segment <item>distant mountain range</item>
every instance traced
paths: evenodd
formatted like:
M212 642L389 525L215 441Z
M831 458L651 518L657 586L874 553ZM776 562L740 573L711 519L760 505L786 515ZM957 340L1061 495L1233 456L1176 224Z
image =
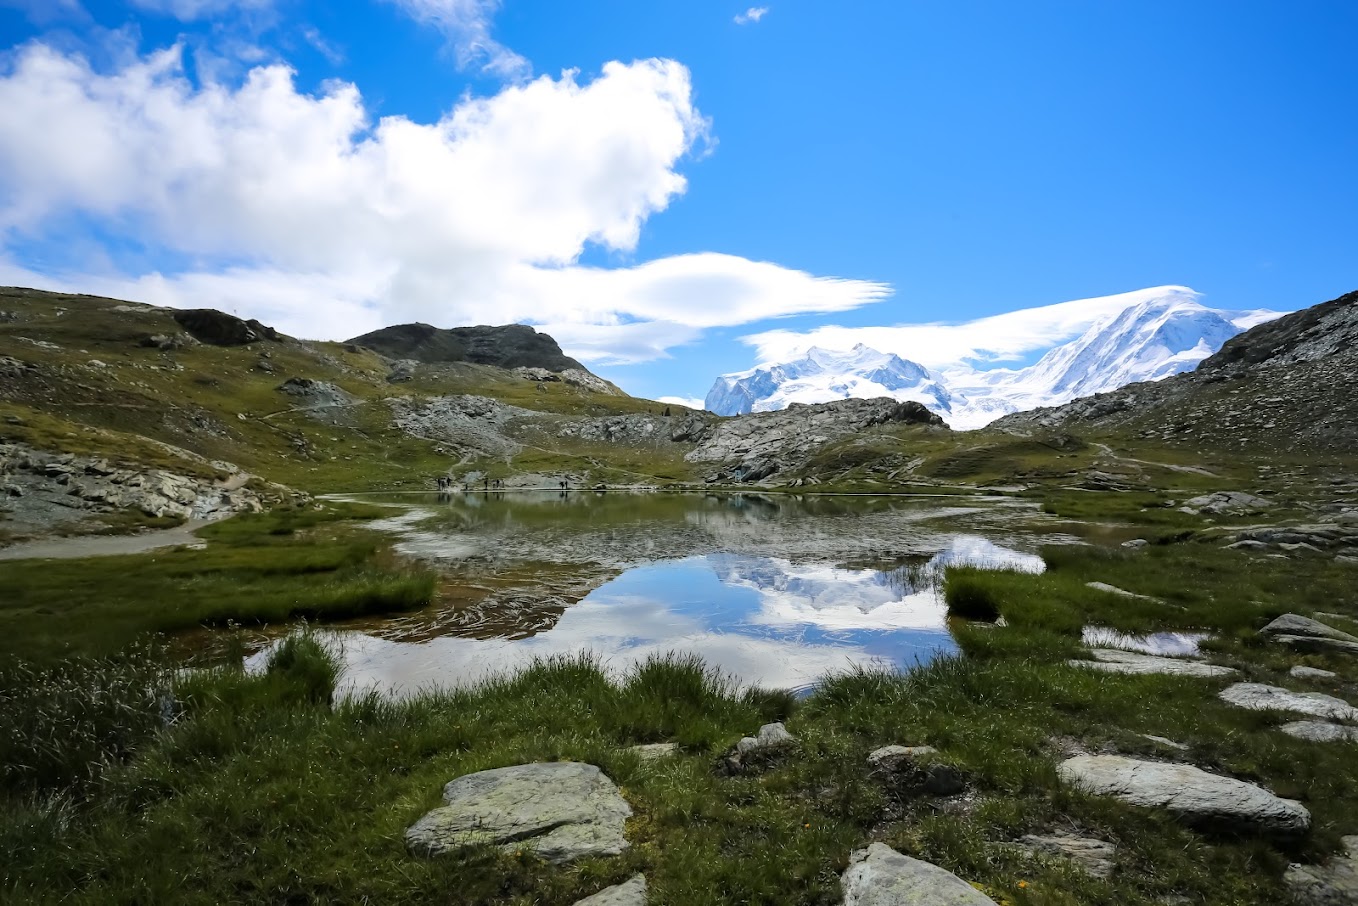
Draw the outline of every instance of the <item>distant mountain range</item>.
M978 428L1006 414L1056 405L1137 382L1157 381L1192 369L1240 332L1279 315L1270 311L1226 311L1203 307L1191 291L1168 288L1163 294L1139 302L1094 323L1082 336L1048 350L1035 364L1024 368L979 370L964 362L935 371L892 353L879 352L860 343L848 352L811 348L799 359L719 376L705 399L706 409L721 415L777 410L794 403L815 403L847 398L887 397L920 402L958 429Z

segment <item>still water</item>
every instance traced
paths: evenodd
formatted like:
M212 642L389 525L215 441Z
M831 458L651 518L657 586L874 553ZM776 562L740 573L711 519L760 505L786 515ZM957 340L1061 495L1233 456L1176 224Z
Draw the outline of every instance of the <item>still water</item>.
M743 684L807 691L828 674L870 664L906 668L954 651L939 585L944 568L955 563L1039 573L1045 566L1035 551L1040 543L1071 539L1019 530L1031 513L1012 501L972 498L774 497L660 494L530 493L397 499L408 508L380 524L404 555L436 566L446 577L439 603L418 614L353 624L332 633L344 656L346 691L374 689L399 693L465 684L519 667L536 657L593 652L615 674L650 656L671 652L694 653Z

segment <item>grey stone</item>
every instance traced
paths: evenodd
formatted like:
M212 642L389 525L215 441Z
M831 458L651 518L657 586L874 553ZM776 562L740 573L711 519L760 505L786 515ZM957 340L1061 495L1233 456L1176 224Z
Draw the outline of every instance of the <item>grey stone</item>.
M1300 665L1290 668L1289 675L1296 678L1325 679L1335 678L1338 675L1332 671Z
M1299 739L1314 742L1327 742L1358 741L1358 727L1345 726L1319 721L1300 721L1287 724L1281 727L1282 732Z
M1124 597L1155 602L1162 603L1161 599L1128 591L1119 587L1100 582L1089 582L1085 585L1092 589Z
M675 743L656 743L632 746L627 749L644 762L653 761L673 756L679 752L679 746Z
M577 901L573 906L644 906L649 901L645 876L638 874L622 884L611 886L593 895Z
M1121 547L1135 549L1146 547L1149 543L1147 539L1142 539L1138 538L1123 542Z
M1272 501L1243 492L1227 491L1197 497L1185 501L1185 506L1210 515L1223 515L1244 513L1273 507Z
M1242 540L1226 545L1227 549L1238 550L1260 551L1268 549L1269 545L1264 542L1255 540Z
M1138 675L1161 674L1207 678L1213 678L1231 675L1238 672L1232 668L1218 666L1180 658L1166 658L1113 649L1093 649L1091 653L1095 660L1069 660L1068 664L1107 672Z
M795 737L790 734L781 722L763 725L755 737L744 737L737 743L736 750L737 755L741 757L760 754L767 754L782 751L792 747L796 742Z
M444 806L432 810L405 831L406 846L416 855L437 856L478 844L530 850L547 861L560 864L586 856L617 855L627 847L623 826L632 811L613 783L594 765L570 762L528 764L489 770L459 777L444 786Z
M1334 652L1340 652L1358 655L1358 642L1335 638L1320 636L1279 635L1271 637L1274 641L1298 651L1315 653Z
M1328 638L1358 643L1358 637L1343 632L1311 618L1289 613L1278 617L1260 630L1261 634L1272 637L1289 636Z
M1219 693L1219 697L1228 703L1252 710L1267 710L1290 711L1331 720L1358 720L1358 710L1343 700L1316 692L1295 692L1279 687L1256 683L1237 683Z
M1088 874L1097 878L1107 878L1113 873L1116 845L1105 841L1066 834L1051 835L1025 835L1016 845L1018 849L1031 857L1050 856L1067 859Z
M1161 736L1146 734L1142 734L1143 738L1169 748L1179 751L1188 751L1190 746L1183 744Z
M1321 865L1292 864L1284 874L1284 883L1298 906L1358 906L1358 836L1347 836L1342 839L1344 852Z
M930 863L904 856L884 844L874 843L865 849L853 852L850 865L841 878L845 906L996 906L994 901L954 874Z
M1270 834L1289 835L1304 833L1310 826L1310 814L1300 803L1280 798L1254 784L1209 773L1190 765L1161 763L1110 755L1080 755L1067 760L1058 767L1058 774L1063 781L1088 793L1111 796L1135 806L1164 809L1186 823L1233 830L1248 829Z

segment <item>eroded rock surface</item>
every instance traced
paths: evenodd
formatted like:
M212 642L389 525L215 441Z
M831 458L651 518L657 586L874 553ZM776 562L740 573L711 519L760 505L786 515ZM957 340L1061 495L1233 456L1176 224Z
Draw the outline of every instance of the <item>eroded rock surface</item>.
M1113 649L1092 649L1093 660L1070 660L1067 664L1107 672L1136 675L1161 674L1207 678L1227 676L1237 673L1234 669L1185 659L1160 657Z
M1292 864L1284 875L1284 882L1298 906L1358 906L1358 835L1343 837L1344 852L1322 865L1308 865Z
M954 874L932 864L903 855L882 843L876 843L853 853L850 865L841 878L845 906L996 906L994 901Z
M1313 742L1358 742L1358 727L1347 726L1319 721L1299 721L1284 725L1280 729L1285 733L1293 737Z
M551 863L563 863L587 856L620 854L628 845L624 837L624 824L632 810L612 782L596 766L573 762L556 762L513 766L464 775L445 785L444 805L429 812L405 832L406 846L417 855L438 856L472 845L490 845L529 850Z
M1062 781L1089 793L1111 796L1135 806L1164 809L1187 823L1231 831L1248 830L1277 835L1297 835L1310 828L1310 813L1297 802L1280 798L1257 785L1209 773L1190 765L1153 762L1110 755L1081 755L1067 760L1057 768Z
M1219 697L1228 703L1252 710L1269 710L1290 711L1331 720L1358 721L1358 710L1342 699L1314 692L1295 692L1283 688L1257 683L1237 683L1219 693Z
M1068 860L1093 877L1106 878L1112 875L1116 853L1116 845L1105 841L1068 834L1026 835L1015 844L1019 850L1033 857L1054 857Z
M1328 638L1358 643L1358 637L1341 631L1316 620L1295 614L1285 614L1275 619L1260 630L1261 634L1275 638L1285 636Z

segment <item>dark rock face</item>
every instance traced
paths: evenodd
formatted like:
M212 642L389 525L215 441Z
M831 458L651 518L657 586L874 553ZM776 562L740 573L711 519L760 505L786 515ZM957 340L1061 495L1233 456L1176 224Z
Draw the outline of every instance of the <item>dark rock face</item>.
M200 342L217 346L240 346L263 340L279 342L285 338L273 328L252 319L247 321L214 309L190 309L174 311L173 317L187 333Z
M585 370L581 364L564 354L554 339L525 325L483 326L440 329L424 323L415 323L388 327L351 339L349 343L367 347L391 358L410 359L429 364L465 362L504 368L542 368L555 373L575 369Z

